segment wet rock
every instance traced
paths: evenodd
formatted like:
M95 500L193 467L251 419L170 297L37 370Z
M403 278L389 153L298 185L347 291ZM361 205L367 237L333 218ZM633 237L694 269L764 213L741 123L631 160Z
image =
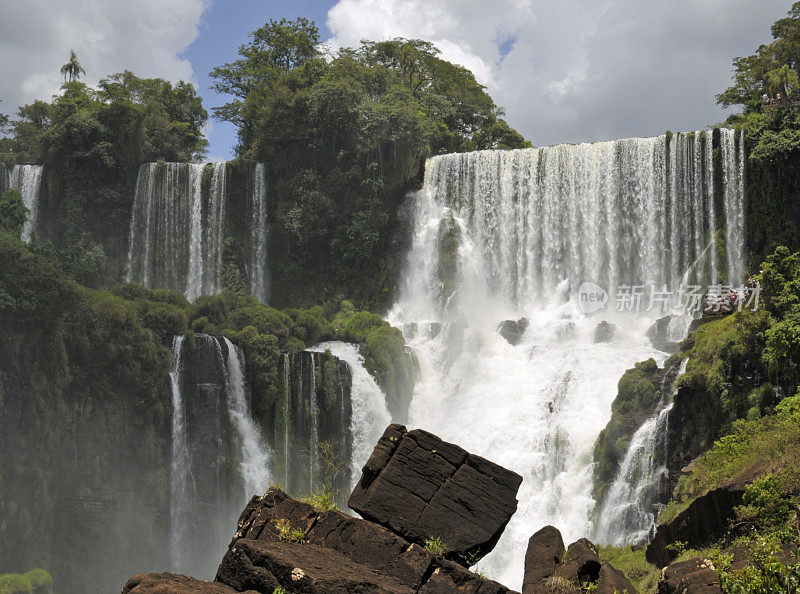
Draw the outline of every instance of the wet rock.
M564 342L574 340L577 334L577 330L575 322L570 320L563 320L559 325L556 331L557 338L559 342Z
M522 594L536 594L549 591L545 584L548 579L553 576L560 563L565 550L564 544L560 532L554 526L546 526L530 537L525 557L524 574Z
M440 537L447 548L445 557L462 563L467 557L473 563L492 550L517 507L516 495L522 479L519 475L421 430L408 431L401 425L392 424L387 428L363 469L363 475L351 495L348 506L366 519L381 525L408 541L422 546L431 537Z
M658 567L665 567L677 556L677 552L670 549L669 545L680 541L691 547L699 547L723 535L727 529L730 521L735 517L735 507L741 505L745 487L744 483L719 487L696 499L670 522L660 524L657 528L655 536L646 549L646 559Z
M122 590L122 594L185 594L189 593L204 594L234 594L238 591L226 585L214 582L201 581L191 577L169 573L156 573L134 575L125 585ZM250 589L244 594L258 594Z
M670 335L670 323L678 316L672 315L667 315L657 320L647 331L647 335L654 347L660 350L670 353L676 353L680 351L680 343L672 339Z
M516 345L520 343L529 323L526 318L522 318L516 321L510 320L506 320L500 323L497 329L500 334L512 345Z
M658 586L658 594L682 594L686 593L697 594L713 594L722 593L719 577L711 561L700 556L692 559L671 565L663 569Z
M594 331L594 342L597 343L611 342L615 337L618 331L615 325L606 321L601 321L596 327Z

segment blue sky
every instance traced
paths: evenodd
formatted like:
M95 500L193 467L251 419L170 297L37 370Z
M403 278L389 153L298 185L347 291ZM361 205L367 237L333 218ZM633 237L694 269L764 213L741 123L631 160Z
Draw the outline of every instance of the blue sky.
M209 88L212 81L207 75L213 68L236 59L239 46L246 42L248 34L271 19L279 20L283 18L293 19L301 15L316 22L323 40L331 36L325 24L327 11L335 3L331 1L291 0L214 0L202 15L197 39L180 55L190 61L200 94L207 109L223 104L226 99ZM226 160L232 157L232 150L236 140L236 130L232 124L211 119L208 131L209 149L209 160Z

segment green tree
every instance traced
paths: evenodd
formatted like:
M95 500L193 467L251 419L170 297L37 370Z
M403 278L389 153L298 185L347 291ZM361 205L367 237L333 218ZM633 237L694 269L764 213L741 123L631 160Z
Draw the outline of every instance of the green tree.
M25 222L29 214L29 210L25 205L21 194L17 190L11 189L5 192L0 199L0 230L10 233L19 239Z
M70 52L70 56L68 62L61 67L60 71L64 78L64 84L78 80L82 74L87 73L78 60L76 52L71 49Z

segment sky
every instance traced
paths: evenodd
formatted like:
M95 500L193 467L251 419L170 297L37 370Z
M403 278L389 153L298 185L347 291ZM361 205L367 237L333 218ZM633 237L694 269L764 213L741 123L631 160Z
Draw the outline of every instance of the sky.
M140 75L194 82L208 110L226 100L209 89L209 70L235 58L238 47L247 40L247 34L270 19L308 17L319 25L322 38L334 48L355 45L362 39L419 38L434 42L446 59L470 68L499 106L505 107L508 122L536 145L656 135L668 130L693 130L725 120L726 113L715 104L715 95L729 85L733 57L751 54L759 44L770 41L769 27L789 10L792 0L673 0L669 2L646 0L365 0L40 0L0 0L0 113L14 113L19 105L57 93L61 80L59 69L74 48L87 72L85 81L92 84L107 74L129 69ZM209 160L229 159L235 142L235 128L212 119L208 125Z

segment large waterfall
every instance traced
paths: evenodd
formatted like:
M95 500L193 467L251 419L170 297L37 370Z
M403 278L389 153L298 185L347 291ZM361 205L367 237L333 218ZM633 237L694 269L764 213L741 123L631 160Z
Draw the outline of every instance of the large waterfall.
M31 240L33 233L36 229L37 224L43 167L42 165L15 165L11 170L8 180L8 188L19 191L22 196L24 204L28 208L29 212L28 218L23 227L22 234L22 239L27 242Z
M703 285L721 280L740 281L743 271L742 142L728 130L584 144L436 156L427 161L424 185L415 197L413 241L398 300L389 315L390 322L407 330L406 337L419 358L421 378L416 387L410 411L411 425L425 428L516 471L525 478L519 494L520 506L496 548L480 565L492 577L514 588L521 584L525 546L530 535L548 523L560 528L567 542L592 533L592 450L597 437L608 421L620 376L636 362L653 357L660 363L667 358L645 338L647 327L663 314L657 307L647 311L649 290L678 290L682 282ZM578 300L578 288L589 282L608 292L606 308L589 315ZM615 305L616 296L635 286L648 286L640 309ZM501 321L523 319L514 346L496 331ZM595 329L601 320L615 324L614 340L595 343ZM721 230L729 242L723 263L715 239ZM713 148L723 146L719 160Z
M191 301L198 296L218 293L223 288L223 257L227 238L235 238L241 242L249 289L263 303L268 299L267 258L267 209L264 164L255 164L249 168L252 172L247 179L237 179L236 188L228 172L229 164L223 162L208 164L166 163L144 163L140 168L136 184L130 227L127 280L138 282L147 287L183 291ZM244 199L231 206L231 194L245 194Z

